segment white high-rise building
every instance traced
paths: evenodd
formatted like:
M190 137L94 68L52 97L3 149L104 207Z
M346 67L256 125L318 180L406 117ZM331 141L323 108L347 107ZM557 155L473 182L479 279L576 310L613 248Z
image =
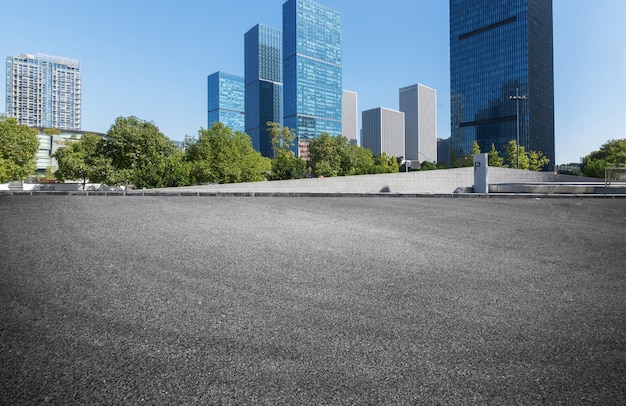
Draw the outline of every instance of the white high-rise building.
M355 145L359 142L357 140L358 128L357 96L357 93L352 91L343 90L342 108L342 134L350 143Z
M399 90L399 110L403 112L405 116L405 159L409 160L413 160L433 162L437 162L437 147L436 90L420 84L404 87Z
M35 56L23 54L19 56L8 56L6 62L6 116L17 118L19 123L33 127L40 127L70 130L81 130L81 83L80 61L40 54Z

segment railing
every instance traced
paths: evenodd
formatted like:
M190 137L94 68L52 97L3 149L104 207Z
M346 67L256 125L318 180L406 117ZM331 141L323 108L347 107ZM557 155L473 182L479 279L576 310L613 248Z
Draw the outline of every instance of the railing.
M617 182L626 182L626 167L609 167L605 169L605 187L611 187L611 184Z

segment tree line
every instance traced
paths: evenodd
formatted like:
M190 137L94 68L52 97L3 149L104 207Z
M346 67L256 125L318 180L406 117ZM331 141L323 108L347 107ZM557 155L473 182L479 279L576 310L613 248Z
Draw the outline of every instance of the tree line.
M69 142L53 154L59 164L55 175L58 180L78 180L115 185L129 184L148 188L182 186L206 183L227 183L291 179L399 172L401 157L372 154L371 150L349 143L345 137L322 134L309 142L309 160L305 161L295 155L295 135L293 130L276 123L268 123L272 149L272 158L266 158L253 148L250 137L242 132L234 131L218 122L208 129L201 129L197 138L186 137L183 150L161 132L155 124L132 116L117 118L104 137L86 133L77 141ZM0 115L0 183L23 179L36 172L35 157L38 149L37 130L18 123L17 119ZM613 166L626 166L626 139L608 141L595 151L584 157L580 175L603 178L605 168ZM506 147L506 159L501 157L493 144L487 153L489 165L495 167L517 167L518 145L512 140ZM519 146L519 169L540 170L549 162L547 158L539 151L525 151L524 146ZM422 162L420 170L468 166L473 164L471 155L458 157L452 154L450 165ZM478 143L474 141L472 153L481 153Z
M523 145L518 146L516 140L510 140L505 149L506 158L500 156L500 152L495 148L495 144L491 143L491 149L487 151L488 159L488 165L492 167L501 167L518 168L523 170L542 171L549 162L549 159L542 152L533 150L527 151ZM451 154L451 161L449 165L441 165L441 167L466 167L473 166L473 155L482 153L481 149L477 141L473 141L472 146L472 151L470 155L458 155L453 151ZM518 164L518 154L519 156L519 167Z
M370 150L349 144L345 137L322 134L309 143L310 161L306 162L294 155L295 135L293 131L276 123L268 123L273 152L273 158L264 157L254 149L250 138L246 133L233 130L221 123L215 123L208 129L201 129L197 138L186 137L182 149L160 132L155 124L132 117L118 117L104 137L88 134L58 150L52 155L58 161L58 170L54 173L58 180L79 180L110 185L133 185L140 188L155 188L184 186L207 183L232 183L325 176L338 176L371 173L398 172L397 158L384 155L374 156Z

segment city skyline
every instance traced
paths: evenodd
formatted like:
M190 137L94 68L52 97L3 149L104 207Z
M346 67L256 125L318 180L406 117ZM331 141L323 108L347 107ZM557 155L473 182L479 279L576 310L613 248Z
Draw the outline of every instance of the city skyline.
M196 136L199 129L206 126L206 77L217 70L243 75L243 33L258 23L277 28L282 26L282 0L259 3L241 0L210 5L194 3L184 8L170 4L157 3L147 9L143 4L127 4L116 0L102 4L85 4L70 0L66 8L36 0L30 6L29 25L43 27L51 20L76 22L73 31L81 35L67 35L67 30L24 30L20 19L7 19L0 28L0 51L4 56L42 53L81 60L83 80L82 129L105 133L117 117L133 115L154 122L164 134L174 140L181 140L187 135ZM448 1L414 2L403 0L391 0L381 7L354 1L322 0L321 4L341 12L343 21L343 88L358 93L359 112L380 106L398 110L397 92L399 88L420 82L437 90L438 137L450 137L449 54ZM620 119L622 109L617 99L626 89L626 52L623 48L626 32L619 18L626 13L626 4L618 0L602 0L592 3L554 0L555 124L556 164L575 162L608 140L626 137L626 124ZM22 7L14 2L5 5L6 15L18 15ZM91 23L94 14L111 23L95 29ZM0 96L5 99L5 86L0 86Z

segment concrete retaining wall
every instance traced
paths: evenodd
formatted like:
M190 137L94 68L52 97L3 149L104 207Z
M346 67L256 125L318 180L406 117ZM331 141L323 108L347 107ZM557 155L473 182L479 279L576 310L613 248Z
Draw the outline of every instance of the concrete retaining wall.
M301 194L451 194L457 192L471 192L474 182L474 169L470 167L441 170L406 172L399 173L326 178L304 179L217 185L217 184L186 187L144 190L146 194L154 193L197 194L232 193ZM604 181L599 179L512 169L491 167L489 171L489 189L491 193L592 193L586 184L594 184L595 187L604 186ZM82 184L25 185L22 190L37 192L70 193L82 191ZM112 192L115 196L121 188L109 188L98 185L89 185L88 191ZM543 184L541 191L531 188L531 184ZM572 191L567 191L558 185L567 183Z
M442 170L405 172L390 174L364 175L355 176L275 181L218 185L195 186L175 189L193 192L242 193L353 193L444 194L450 194L461 188L471 188L474 183L474 169L471 167ZM564 175L504 168L489 168L489 183L564 182L580 182L601 181L598 179L586 178Z

